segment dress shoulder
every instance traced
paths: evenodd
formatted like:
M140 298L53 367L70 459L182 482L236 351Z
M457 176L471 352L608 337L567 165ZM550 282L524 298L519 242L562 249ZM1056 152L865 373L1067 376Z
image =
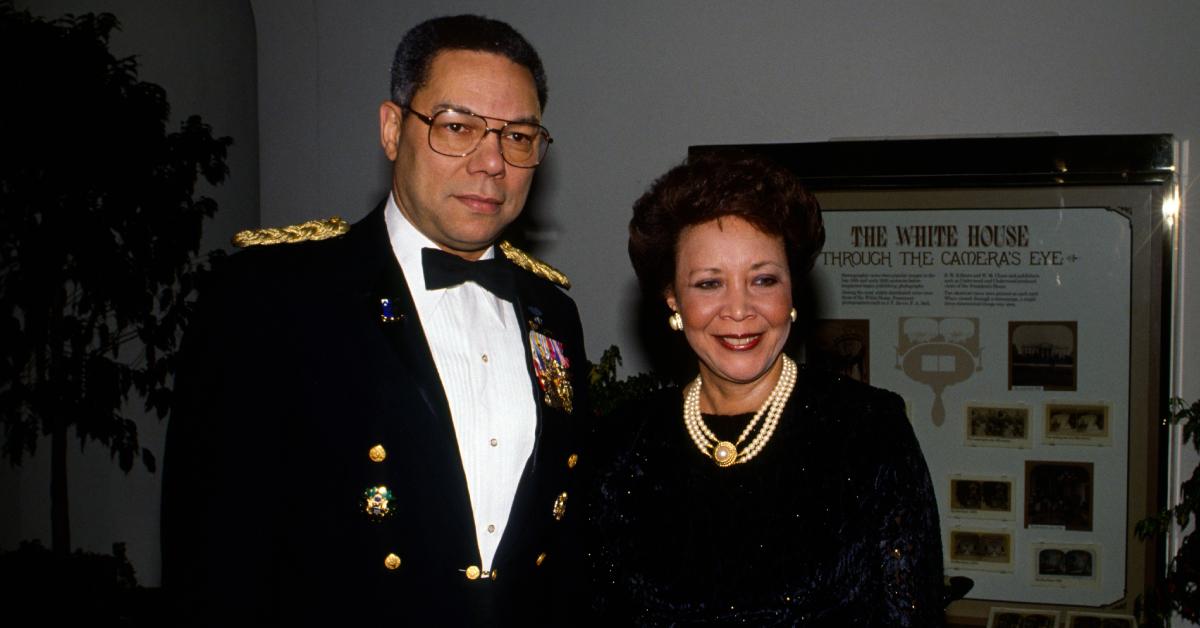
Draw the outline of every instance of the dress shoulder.
M678 415L682 421L681 389L673 386L660 389L621 403L609 413L594 422L591 436L592 446L605 460L613 460L636 446L645 435L646 428L657 428L662 422L670 420L671 416Z
M822 370L803 367L792 398L809 408L808 414L819 424L815 428L828 433L840 434L842 438L849 438L862 445L873 442L885 445L897 438L915 443L915 436L907 416L904 400L896 393Z

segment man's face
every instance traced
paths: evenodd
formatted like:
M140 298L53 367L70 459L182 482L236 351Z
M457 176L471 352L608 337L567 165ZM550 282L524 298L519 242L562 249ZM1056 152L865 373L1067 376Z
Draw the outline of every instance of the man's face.
M475 260L523 210L535 169L514 167L503 161L496 133L488 133L477 150L464 157L444 156L433 151L428 144L429 127L414 115L404 115L400 107L389 101L380 106L381 141L389 159L393 161L393 190L401 212L416 228L446 251ZM415 92L410 105L413 111L430 116L444 109L472 112L487 119L491 128L500 128L506 120L540 122L540 109L534 80L529 70L500 55L474 51L450 50L438 53L433 59L426 84Z

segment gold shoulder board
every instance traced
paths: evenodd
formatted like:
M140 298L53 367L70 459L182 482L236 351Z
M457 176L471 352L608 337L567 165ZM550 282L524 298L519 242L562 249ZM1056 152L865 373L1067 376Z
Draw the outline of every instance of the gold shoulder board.
M548 264L529 255L506 241L500 241L499 246L500 250L508 259L518 266L536 275L568 289L572 286L569 279L562 273Z
M234 235L232 242L237 247L244 247L323 240L339 236L348 232L350 228L348 223L336 216L325 220L311 220L301 224L277 228L264 228L245 230L241 231Z

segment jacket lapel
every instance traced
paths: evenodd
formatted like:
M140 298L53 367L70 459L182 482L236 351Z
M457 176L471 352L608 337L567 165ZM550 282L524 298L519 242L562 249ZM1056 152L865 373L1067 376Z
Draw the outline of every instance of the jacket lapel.
M363 241L361 245L374 259L367 265L374 277L364 295L363 316L383 334L398 360L396 388L401 394L420 397L417 406L428 411L388 417L387 421L423 422L407 433L417 435L421 442L409 442L411 454L419 467L428 471L425 477L405 480L423 484L435 500L428 505L436 510L425 515L444 524L437 532L455 548L451 554L470 557L462 564L478 563L478 550L468 489L462 470L461 457L446 396L422 326L402 270L394 256L380 206L358 225ZM385 425L380 428L388 432L390 426Z
M405 365L414 380L413 384L432 416L443 418L448 424L452 425L448 402L412 297L400 266L393 258L386 264L382 264L367 304L369 312L375 319L397 355ZM390 247L387 252L391 255Z
M539 518L544 518L546 523L551 520L552 500L546 500L545 505L536 502L547 494L542 485L550 480L552 465L554 460L548 460L550 436L550 432L566 428L569 417L566 413L547 405L537 377L530 337L530 331L546 332L552 339L554 321L543 318L544 313L539 310L533 284L523 271L514 265L512 270L517 288L517 301L513 304L524 349L526 366L537 412L534 448L525 466L513 503L505 533L497 550L496 563L507 560L525 544L536 541L540 534Z

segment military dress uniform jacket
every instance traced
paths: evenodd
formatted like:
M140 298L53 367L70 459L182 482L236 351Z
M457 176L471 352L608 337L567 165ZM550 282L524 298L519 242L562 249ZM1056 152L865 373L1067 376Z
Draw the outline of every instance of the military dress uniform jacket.
M576 569L574 523L569 502L577 461L575 435L588 419L586 363L579 317L573 301L551 282L513 264L520 329L538 409L535 446L525 467L491 572L481 572L471 506L446 398L402 272L391 251L381 206L342 236L322 241L253 248L229 257L200 301L199 321L186 335L164 462L163 530L165 591L182 624L317 624L362 621L383 626L568 625L562 606L585 576ZM537 355L537 345L553 347L558 356ZM538 372L554 371L540 383Z

